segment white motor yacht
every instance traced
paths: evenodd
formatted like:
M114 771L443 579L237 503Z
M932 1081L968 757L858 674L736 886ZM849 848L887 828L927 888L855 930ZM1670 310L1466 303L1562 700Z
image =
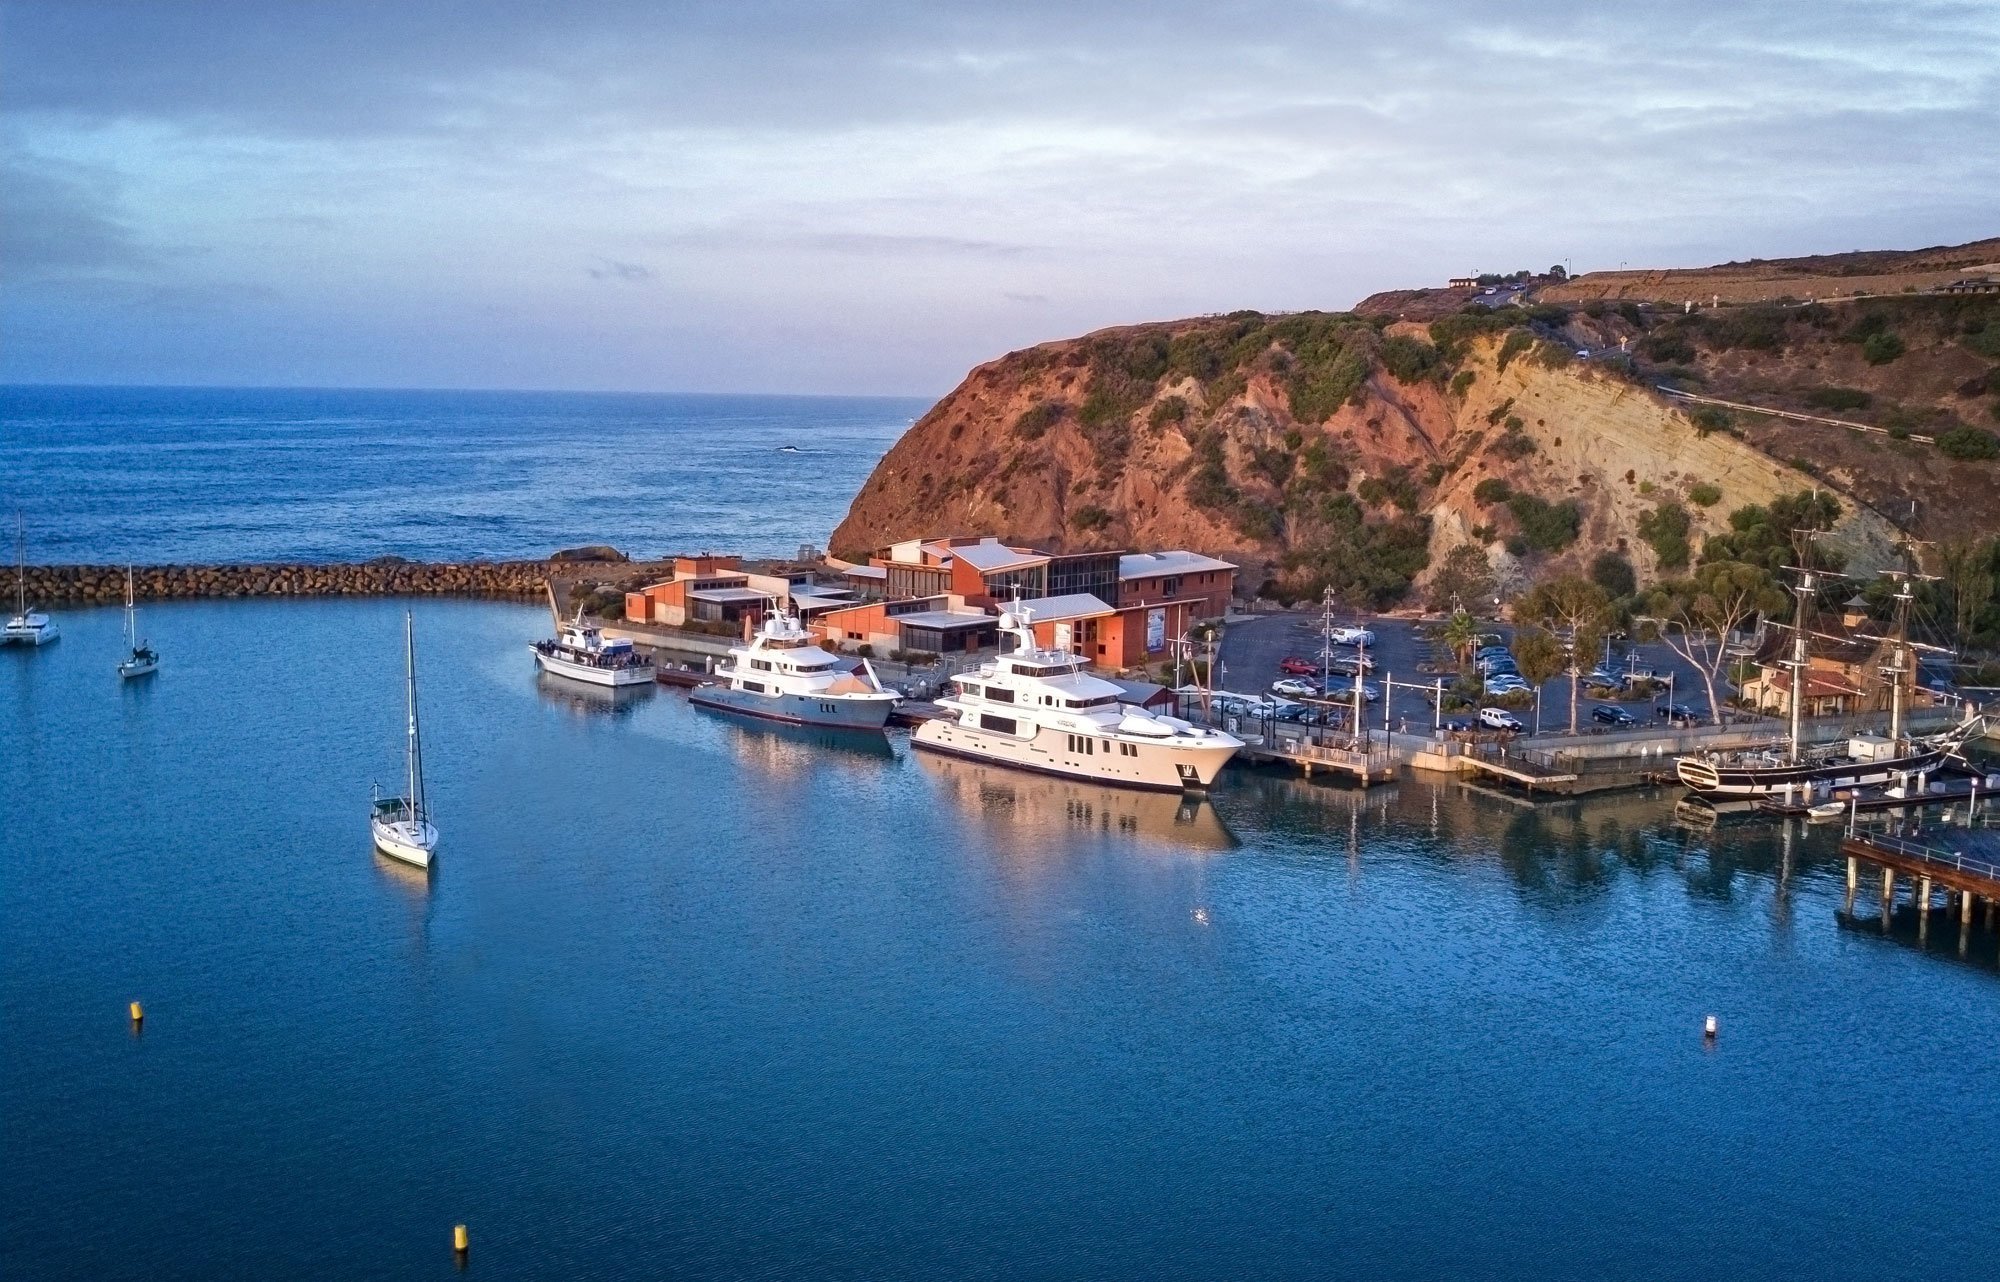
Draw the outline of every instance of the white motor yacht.
M580 606L574 619L561 627L558 638L533 642L530 647L539 670L583 682L614 687L652 684L656 678L656 668L652 660L639 653L631 640L624 638L606 639L599 628L585 622Z
M424 868L430 867L439 834L430 820L425 798L414 657L413 619L406 610L406 754L407 794L395 797L382 797L378 786L371 812L371 831L376 848L384 855Z
M691 703L789 723L824 727L880 730L900 697L882 685L865 657L855 664L815 644L811 633L793 615L776 609L765 617L749 645L731 648L729 660L714 670L720 681L696 687L688 693Z
M1016 638L1016 648L973 672L953 676L956 692L937 701L950 715L922 723L911 735L915 747L1112 785L1161 790L1205 790L1243 743L1234 736L1125 703L1121 687L1085 673L1083 659L1065 650L1039 648L1033 635L1031 610L1017 601L999 620L999 630Z

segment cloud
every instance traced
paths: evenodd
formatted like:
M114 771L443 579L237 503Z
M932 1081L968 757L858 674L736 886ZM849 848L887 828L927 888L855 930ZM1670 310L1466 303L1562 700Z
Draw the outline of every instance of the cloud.
M119 212L116 175L100 169L37 157L18 151L0 152L0 261L13 281L97 276L149 268L153 262Z
M649 284L654 278L654 272L649 268L639 264L609 259L599 259L597 265L586 268L587 273L592 279L617 281L629 284Z

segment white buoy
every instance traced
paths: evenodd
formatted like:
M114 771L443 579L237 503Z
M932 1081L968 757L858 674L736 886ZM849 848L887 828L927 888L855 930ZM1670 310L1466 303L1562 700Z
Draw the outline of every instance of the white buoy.
M1704 1036L1706 1040L1715 1040L1718 1034L1718 1019L1714 1014L1710 1014L1705 1017L1704 1028Z

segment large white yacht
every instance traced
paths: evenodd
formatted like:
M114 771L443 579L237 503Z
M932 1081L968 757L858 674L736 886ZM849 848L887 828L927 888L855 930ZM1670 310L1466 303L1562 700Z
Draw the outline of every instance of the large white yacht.
M1205 790L1243 743L1233 736L1123 703L1124 691L1115 684L1085 674L1083 659L1063 649L1040 650L1033 635L1031 610L1017 601L999 620L999 630L1016 638L1016 648L973 672L953 677L957 692L936 701L949 715L922 723L912 734L913 745L940 752L1113 785L1163 790Z
M605 639L598 627L586 623L580 606L574 619L561 627L558 638L533 642L530 646L539 669L574 680L614 687L652 684L656 678L656 668L652 661L639 653L628 638Z
M818 646L795 616L775 609L763 621L749 645L730 648L730 659L713 671L720 681L695 687L689 694L690 702L727 711L796 724L841 728L882 729L900 696L883 686L866 659L851 669L847 660Z

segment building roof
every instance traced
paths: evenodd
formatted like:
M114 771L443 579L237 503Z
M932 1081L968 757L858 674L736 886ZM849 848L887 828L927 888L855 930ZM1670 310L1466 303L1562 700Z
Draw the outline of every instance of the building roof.
M731 587L727 588L699 589L691 590L688 595L694 599L717 603L741 603L753 601L772 601L770 594L752 589Z
M1220 570L1233 571L1239 568L1228 562L1187 551L1178 550L1155 553L1139 553L1123 555L1120 559L1120 579L1125 580Z
M1115 613L1115 609L1093 594L1082 593L1025 600L1020 603L1029 614L1033 623L1046 623L1105 616Z
M1852 697L1861 695L1862 691L1849 684L1831 677L1824 673L1808 672L1806 680L1806 694L1808 698L1821 697ZM1777 691L1789 691L1791 687L1791 675L1788 671L1778 670L1765 675L1765 684L1771 689Z
M949 555L970 565L983 574L1000 572L1046 564L1050 559L1047 555L1031 550L1014 549L995 540L983 540L979 543L950 547Z
M892 616L890 621L897 624L945 630L962 629L983 625L990 626L997 623L996 617L990 614L979 612L939 610Z
M1158 700L1173 700L1174 692L1163 686L1149 682L1111 678L1112 684L1116 685L1126 692L1131 702L1143 706Z
M841 571L843 575L852 578L860 578L874 580L886 580L888 572L887 567L870 565L852 565Z

